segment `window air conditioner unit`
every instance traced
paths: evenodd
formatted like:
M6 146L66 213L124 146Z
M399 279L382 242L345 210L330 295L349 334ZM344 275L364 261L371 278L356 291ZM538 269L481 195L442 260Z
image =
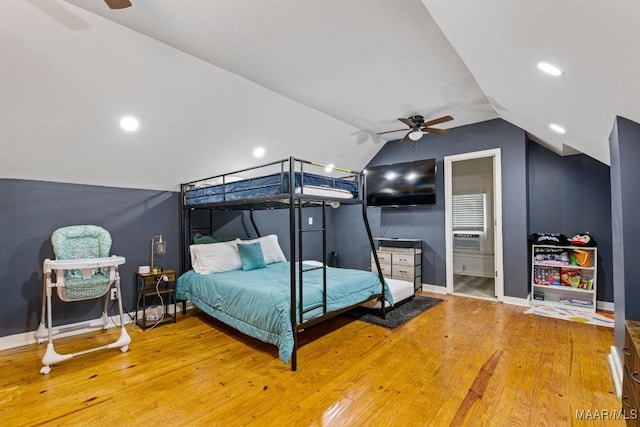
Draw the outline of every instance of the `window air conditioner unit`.
M453 232L453 249L459 249L479 251L480 249L481 237L481 233L467 232Z

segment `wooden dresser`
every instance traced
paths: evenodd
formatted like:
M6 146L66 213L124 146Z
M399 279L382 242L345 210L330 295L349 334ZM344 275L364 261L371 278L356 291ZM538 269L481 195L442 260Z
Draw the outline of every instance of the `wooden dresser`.
M623 376L622 401L622 409L624 412L627 425L636 427L640 426L638 419L639 415L640 381L640 321L635 321L625 320L625 344L623 348L624 361Z

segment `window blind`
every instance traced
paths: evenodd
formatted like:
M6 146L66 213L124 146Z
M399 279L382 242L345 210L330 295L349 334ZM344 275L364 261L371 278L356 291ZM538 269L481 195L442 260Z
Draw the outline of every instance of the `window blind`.
M464 230L485 231L485 217L486 193L471 194L453 195L453 230Z

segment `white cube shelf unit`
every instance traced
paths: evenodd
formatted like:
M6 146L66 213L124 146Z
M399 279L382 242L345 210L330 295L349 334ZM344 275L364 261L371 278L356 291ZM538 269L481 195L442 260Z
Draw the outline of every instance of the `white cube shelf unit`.
M542 245L533 244L532 249L532 257L531 278L532 282L531 303L532 307L550 307L564 308L593 313L596 309L597 270L597 247L562 246Z

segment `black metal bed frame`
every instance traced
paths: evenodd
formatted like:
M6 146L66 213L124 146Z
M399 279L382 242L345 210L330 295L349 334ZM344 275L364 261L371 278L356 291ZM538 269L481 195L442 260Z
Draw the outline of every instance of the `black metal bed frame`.
M306 328L329 318L340 314L364 302L380 298L381 303L380 316L385 317L384 281L367 216L366 183L363 173L341 168L334 169L351 174L337 179L354 179L358 193L357 198L349 199L327 197L304 194L304 166L325 167L325 165L296 158L292 156L287 159L186 183L181 185L181 229L180 242L181 246L180 273L184 273L191 268L189 247L195 232L207 230L211 235L213 228L213 210L249 210L251 223L257 234L261 236L253 216L254 210L275 209L289 209L290 274L290 316L294 342L291 360L291 371L297 371L298 333ZM326 226L326 210L328 203L337 202L344 204L361 204L364 223L381 283L381 292L358 304L335 311L327 312L326 271L327 263ZM227 200L226 184L229 177L241 173L255 171L262 168L274 166L280 164L281 185L279 194L236 200ZM219 178L223 187L222 201L200 204L193 206L187 205L185 193L196 186L196 184ZM323 302L305 309L303 303L303 273L318 269L323 269ZM322 232L322 266L303 269L302 259L303 235L311 232ZM322 226L318 228L303 228L302 211L303 207L318 207L322 206ZM209 211L209 227L192 227L192 214L199 210ZM304 321L304 313L323 308L323 314ZM298 262L298 286L297 293L300 299L300 306L296 309L296 269L292 267ZM295 172L301 173L300 193L295 193ZM289 172L288 189L284 184L284 171ZM296 234L296 211L298 222L298 229ZM296 164L300 169L296 172ZM296 241L298 249L296 254Z

